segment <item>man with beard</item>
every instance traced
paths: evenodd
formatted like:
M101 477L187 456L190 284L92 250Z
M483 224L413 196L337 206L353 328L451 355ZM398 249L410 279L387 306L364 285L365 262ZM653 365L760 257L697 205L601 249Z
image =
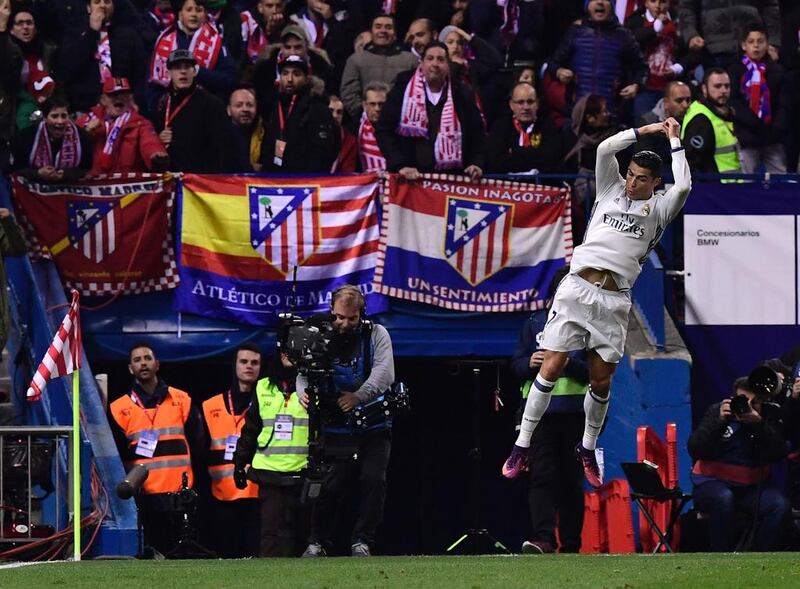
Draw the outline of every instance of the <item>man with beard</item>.
M189 395L184 391L167 385L158 375L160 364L151 346L145 343L137 343L130 349L128 369L134 380L129 391L111 403L109 423L126 471L130 471L134 466L144 465L150 472L137 497L137 504L146 545L165 555L175 547L171 507L168 493L178 492L185 478L190 489L194 486L194 474L192 468L192 454L205 448L201 418Z
M686 83L674 80L667 83L663 97L654 108L641 116L639 120L640 126L663 121L671 117L681 124L692 101L690 88ZM662 135L653 134L642 137L635 146L635 151L650 150L658 154L666 165L671 163L671 148L668 139Z
M260 158L261 146L264 134L264 128L261 118L257 115L255 90L248 86L242 86L234 91L229 98L227 109L227 113L233 125L234 142L236 147L236 164L235 169L230 171L248 172L261 170Z
M43 102L42 109L44 119L37 125L26 129L17 134L12 142L12 170L32 180L47 182L72 182L84 177L92 166L92 146L90 138L71 121L67 101L59 97L54 97Z
M231 125L222 102L196 83L196 60L188 50L179 49L171 52L168 63L170 82L169 91L161 100L155 118L160 140L167 147L172 169L184 172L201 173L218 173L227 171L230 160L235 157L232 142Z
M134 173L166 170L169 159L165 149L155 132L151 122L140 115L134 103L129 82L126 78L110 78L103 83L103 93L98 104L75 122L89 134L94 144L93 163L90 175L117 173Z
M202 405L207 437L210 442L209 451L206 462L211 483L212 502L210 511L212 547L221 558L243 558L258 556L259 523L258 486L249 481L240 489L235 485L233 456L245 422L252 408L256 385L261 371L261 353L259 348L250 342L237 347L234 363L234 373L230 389L207 400Z
M291 54L279 64L280 78L279 93L276 107L265 124L265 134L261 152L262 171L292 173L329 173L340 149L340 135L324 97L313 95L308 83L308 62L299 56Z
M685 141L686 155L691 168L694 172L715 173L733 173L742 171L738 151L738 141L735 134L732 113L729 103L731 84L729 74L721 68L711 68L705 72L702 88L703 98L694 102L685 113L681 137Z
M420 60L422 52L426 45L438 37L438 32L433 21L428 18L418 18L412 22L406 35L406 43L409 47L411 52Z

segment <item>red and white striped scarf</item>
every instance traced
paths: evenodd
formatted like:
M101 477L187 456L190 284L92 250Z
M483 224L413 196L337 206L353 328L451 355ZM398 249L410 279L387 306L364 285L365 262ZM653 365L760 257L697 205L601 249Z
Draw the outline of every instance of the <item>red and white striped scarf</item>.
M518 146L523 147L531 147L531 135L534 129L535 123L532 123L526 127L523 128L520 122L515 117L513 120L514 127L517 132L519 136L518 141Z
M206 22L193 33L189 49L200 67L208 69L214 69L222 49L222 37L213 25ZM170 81L167 63L170 53L177 48L177 25L172 25L160 34L153 51L150 67L149 81L167 87Z
M67 128L59 152L53 156L47 126L45 121L40 122L35 137L29 160L30 166L36 169L46 166L53 166L58 169L77 168L81 160L82 152L78 129L74 122L70 120L67 124Z
M446 83L446 96L437 133L434 144L434 155L437 169L454 169L462 167L462 139L461 126L455 111L452 93L452 85L448 79ZM404 91L400 121L397 128L397 133L402 136L425 138L429 136L429 123L426 108L426 86L421 68L417 67Z
M376 138L373 125L365 113L362 113L359 129L358 138L358 146L363 173L386 171L386 161L381 151Z
M108 32L105 28L100 31L95 57L98 62L101 84L113 76L111 68L112 67L110 41Z
M122 129L126 125L129 120L131 115L130 110L115 118L112 125L108 120L104 121L104 125L106 132L106 140L103 148L101 157L107 165L102 167L110 167L111 159L114 149Z
M245 45L247 55L251 63L255 63L263 47L269 44L269 39L264 29L259 25L257 21L252 15L250 11L240 12L242 41Z

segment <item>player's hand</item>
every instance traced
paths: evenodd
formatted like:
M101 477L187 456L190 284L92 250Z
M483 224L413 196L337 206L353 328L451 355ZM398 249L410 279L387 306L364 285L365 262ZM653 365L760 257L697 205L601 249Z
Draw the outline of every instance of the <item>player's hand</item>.
M355 394L350 392L343 392L337 400L337 404L341 410L345 413L350 411L361 403L361 402Z
M529 362L529 367L532 369L537 368L541 366L544 360L545 356L545 352L542 350L538 350L531 355Z
M574 72L566 68L558 68L556 72L557 79L563 84L566 85L570 83L574 78Z
M676 138L680 138L680 124L677 120L672 117L668 117L663 123L663 130L666 135L669 139Z
M624 87L619 93L619 96L625 100L632 100L637 94L639 89L638 84L634 83Z
M660 133L664 133L664 125L661 121L657 123L652 123L638 128L637 131L639 135L644 135Z
M729 421L733 418L733 414L730 406L731 400L728 398L722 401L720 405L720 410L719 414L721 419L725 421Z

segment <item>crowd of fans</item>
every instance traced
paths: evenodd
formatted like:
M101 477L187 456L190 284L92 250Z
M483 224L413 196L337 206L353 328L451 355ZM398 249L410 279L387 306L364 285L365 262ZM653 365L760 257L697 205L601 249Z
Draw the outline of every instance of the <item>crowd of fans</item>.
M67 0L0 0L0 165L31 177L50 182L71 181L87 174L170 170L203 173L260 171L321 174L388 170L412 179L427 171L448 171L476 178L488 173L593 173L596 145L620 129L674 117L683 122L683 140L694 172L795 172L798 158L798 120L789 104L797 93L799 6L777 0L728 0L726 9L702 0L437 0ZM657 138L645 146L669 159L668 143ZM577 186L579 196L593 192L589 181Z

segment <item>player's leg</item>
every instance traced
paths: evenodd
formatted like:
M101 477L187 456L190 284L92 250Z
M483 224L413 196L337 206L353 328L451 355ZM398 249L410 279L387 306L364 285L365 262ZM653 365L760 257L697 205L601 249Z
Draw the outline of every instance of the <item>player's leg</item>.
M607 413L610 399L610 388L612 376L617 367L616 363L606 362L595 350L589 350L588 355L588 360L590 375L590 386L585 396L584 402L585 422L583 440L577 448L578 456L582 464L587 481L594 487L602 486L602 478L595 454L598 437Z
M515 478L525 467L532 434L549 404L552 391L567 361L568 353L546 350L544 360L530 389L522 419L519 434L511 454L503 466L502 473L506 478Z

